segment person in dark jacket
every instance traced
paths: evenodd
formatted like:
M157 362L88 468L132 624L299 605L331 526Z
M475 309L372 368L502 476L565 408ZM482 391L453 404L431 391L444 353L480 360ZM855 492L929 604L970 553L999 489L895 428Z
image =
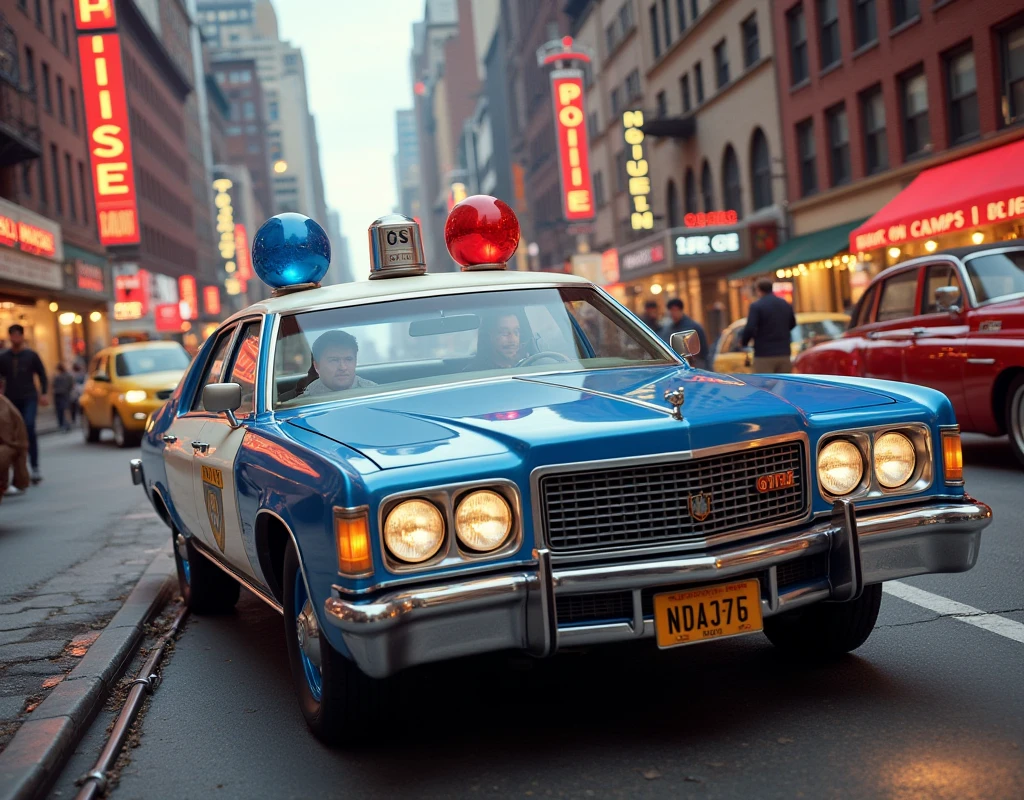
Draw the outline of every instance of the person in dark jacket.
M708 367L710 355L707 338L703 326L692 318L685 314L684 302L678 298L673 298L666 304L671 320L660 330L659 335L665 342L670 344L672 334L688 330L696 330L700 345L700 353L691 358L692 365L700 369L704 369Z
M52 382L52 389L55 408L59 427L62 432L67 432L71 429L66 417L72 401L72 394L75 384L73 376L68 372L63 364L57 364L56 373Z
M0 354L0 375L6 383L5 393L21 414L28 432L29 452L33 484L42 480L38 464L38 450L35 426L38 405L48 406L48 382L45 368L37 353L25 345L24 328L21 324L13 324L8 328L10 347ZM40 383L37 390L36 377Z
M753 373L788 373L792 372L791 351L791 332L796 325L795 315L790 304L773 293L771 279L763 278L756 283L759 299L751 304L742 336L742 344L745 348L752 339L754 343Z

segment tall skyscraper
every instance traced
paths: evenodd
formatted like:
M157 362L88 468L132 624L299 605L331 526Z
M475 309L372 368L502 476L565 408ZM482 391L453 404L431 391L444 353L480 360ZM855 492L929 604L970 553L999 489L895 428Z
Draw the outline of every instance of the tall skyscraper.
M421 216L420 195L419 149L415 111L410 109L396 110L396 133L397 151L395 157L395 167L397 212L408 216L417 217Z

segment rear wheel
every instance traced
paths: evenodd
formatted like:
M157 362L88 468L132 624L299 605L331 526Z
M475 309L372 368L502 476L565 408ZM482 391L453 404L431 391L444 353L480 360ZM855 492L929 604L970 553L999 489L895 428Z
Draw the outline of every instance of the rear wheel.
M199 614L215 614L228 612L236 605L240 594L240 584L215 566L205 557L199 553L189 539L172 529L173 544L180 591L186 605L193 612Z
M92 426L87 413L84 409L81 418L81 424L84 438L87 443L95 443L99 441L101 430Z
M289 544L285 555L284 570L284 631L293 681L302 711L308 725L317 738L331 744L348 744L364 738L380 719L387 682L368 677L352 662L334 650L320 629L318 619L293 545Z
M764 632L773 645L789 654L813 660L818 660L835 658L858 648L866 641L874 627L879 611L882 593L882 584L874 584L865 587L859 599L842 603L821 603L765 619Z
M1006 414L1005 423L1011 446L1019 462L1024 466L1024 375L1020 375L1012 382L1007 393Z

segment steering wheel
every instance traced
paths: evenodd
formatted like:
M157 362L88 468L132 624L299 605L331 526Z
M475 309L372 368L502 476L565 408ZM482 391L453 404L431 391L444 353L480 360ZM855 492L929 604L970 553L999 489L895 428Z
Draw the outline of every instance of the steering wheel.
M558 352L554 351L541 351L524 358L516 364L517 367L530 366L545 358L550 359L562 363L569 363L570 359Z

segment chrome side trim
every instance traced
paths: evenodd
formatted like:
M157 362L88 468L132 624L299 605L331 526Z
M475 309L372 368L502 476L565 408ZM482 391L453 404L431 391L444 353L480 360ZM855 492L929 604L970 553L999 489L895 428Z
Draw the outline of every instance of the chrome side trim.
M210 552L206 546L195 537L188 537L195 549L209 561L226 574L238 582L265 603L279 613L283 613L283 607L274 599L247 577L233 568L217 559L215 555Z
M967 358L965 363L976 365L992 365L996 363L996 358Z

